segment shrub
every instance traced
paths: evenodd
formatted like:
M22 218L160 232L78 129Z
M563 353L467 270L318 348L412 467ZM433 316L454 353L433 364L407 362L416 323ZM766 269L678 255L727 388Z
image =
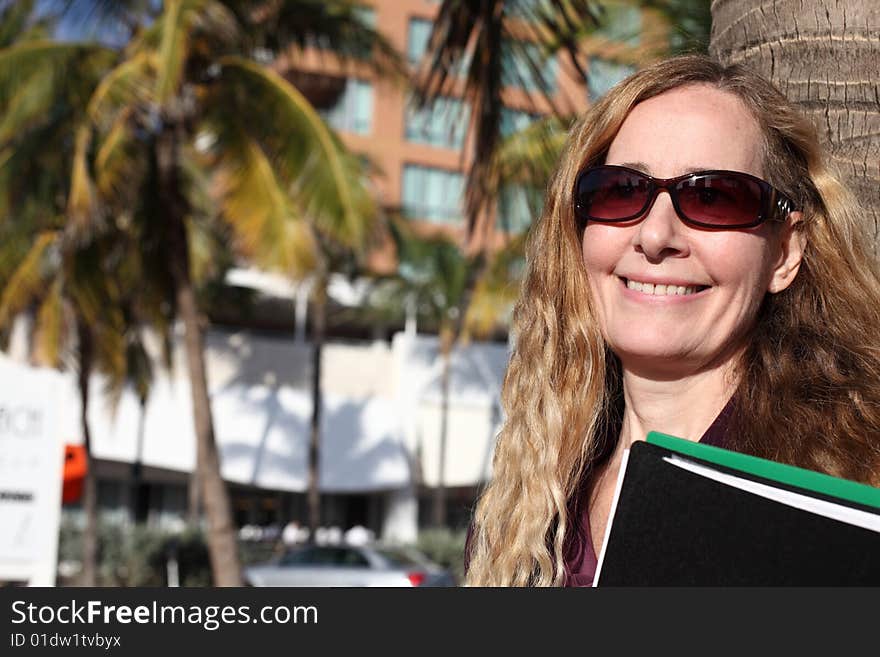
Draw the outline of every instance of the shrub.
M417 540L416 547L430 559L439 565L448 568L453 574L459 583L464 582L464 549L466 537L466 530L452 530L445 528L427 529L419 533Z
M143 525L126 525L111 523L100 523L98 534L98 586L167 586L167 563L172 552L176 552L180 586L206 586L211 584L210 564L204 537L198 529L188 529L179 534ZM67 521L62 523L59 539L59 562L78 563L81 557L83 531L76 523ZM59 584L76 584L77 574L66 577L59 577Z

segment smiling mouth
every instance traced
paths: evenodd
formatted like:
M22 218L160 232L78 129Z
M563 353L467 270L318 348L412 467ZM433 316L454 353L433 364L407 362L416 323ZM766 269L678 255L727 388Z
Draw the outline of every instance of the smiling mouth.
M693 285L683 286L645 283L620 277L621 280L627 288L644 294L658 296L685 296L698 293L710 287L706 285Z

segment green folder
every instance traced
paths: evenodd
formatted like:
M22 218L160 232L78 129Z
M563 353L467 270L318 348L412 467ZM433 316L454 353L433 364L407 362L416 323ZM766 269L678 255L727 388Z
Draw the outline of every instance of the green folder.
M647 442L680 454L698 459L748 474L778 482L782 484L806 490L870 507L880 509L880 488L789 465L778 463L765 459L683 439L658 432L650 432L646 437Z

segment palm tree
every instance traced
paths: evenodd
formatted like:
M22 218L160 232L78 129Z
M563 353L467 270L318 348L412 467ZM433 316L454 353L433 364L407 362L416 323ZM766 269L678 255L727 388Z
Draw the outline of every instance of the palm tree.
M458 314L467 283L468 274L473 265L454 241L442 236L420 238L405 221L396 220L389 223L399 259L397 276L380 281L373 301L379 301L386 313L400 314L400 305L414 298L417 317L437 329L439 337L439 354L441 361L440 385L441 395L438 483L434 491L432 525L442 528L446 523L445 459L447 447L451 366L455 345L471 336L486 337L501 325L512 308L518 289L518 266L524 235L514 239L508 247L492 254L485 274L479 281L468 308L468 316L459 321ZM454 331L460 324L462 332L457 338Z
M0 301L0 327L7 329L19 314L34 310L31 337L33 359L43 366L64 368L69 354L77 376L80 405L80 421L87 466L83 497L83 509L86 522L83 536L82 585L95 586L97 582L98 539L97 485L88 417L90 407L92 374L96 372L103 375L114 413L123 390L129 385L134 386L143 400L148 396L152 378L151 370L141 366L147 359L139 322L134 320L130 299L123 298L118 282L123 272L111 265L119 260L119 240L111 233L89 236L87 243L62 231L44 231L36 236L29 251L16 261L9 277L2 281L4 291Z
M582 72L579 41L586 27L599 25L599 4L591 0L547 0L543 3L524 0L483 0L476 2L461 0L444 0L434 23L427 52L421 63L416 82L416 100L422 104L429 104L459 84L458 75L464 70L463 79L464 99L471 108L473 154L467 173L464 209L469 247L479 251L481 245L472 243L475 238L484 237L491 228L489 221L494 199L487 191L487 163L500 140L503 81L528 75L536 87L535 93L547 99L553 108L563 113L554 100L553 83L544 73L544 65L550 55L561 50L568 52L572 61Z
M95 586L97 570L97 498L88 419L91 374L95 369L107 375L112 397L116 400L134 372L126 368L126 353L133 355L141 344L136 338L127 350L123 337L129 327L124 320L115 277L102 275L119 243L106 230L88 220L68 221L74 216L74 196L81 181L73 171L73 146L61 137L72 132L84 113L76 99L89 94L96 86L110 54L99 49L54 47L39 40L52 28L48 17L31 24L29 19L33 3L9 4L0 16L0 70L21 69L22 86L15 85L7 73L0 82L2 90L2 167L0 171L0 201L4 248L0 270L0 333L7 337L14 321L23 313L33 314L31 337L33 359L46 366L63 367L66 355L72 355L80 393L80 417L87 464L83 503L86 522L83 540L83 585ZM47 91L44 78L51 72L33 59L36 52L53 61L60 74L53 89ZM44 148L48 141L54 142L55 148ZM148 387L148 381L139 381L140 387Z
M169 303L182 322L197 441L196 477L208 523L207 536L215 585L237 585L242 581L228 493L221 475L205 373L203 327L194 286L192 252L196 233L222 221L231 227L240 251L261 263L297 276L307 272L318 257L317 241L323 234L343 244L361 244L370 233L375 204L362 184L362 163L347 152L296 88L260 63L268 48L279 49L285 44L313 43L335 47L339 56L377 55L371 60L378 68L393 57L393 49L359 20L350 3L305 1L277 3L207 0L168 0L155 16L144 16L123 50L64 44L70 52L86 49L109 57L96 90L80 99L85 118L66 137L75 144L70 206L74 226L78 217L100 217L138 228L142 240L164 255L164 268L153 273L174 290ZM59 44L40 41L28 48L13 46L0 70L0 78L19 84L26 77L13 61L46 71L37 84L51 89L59 77Z
M574 109L560 106L553 94L553 82L544 74L547 58L560 51L567 52L575 68L585 77L580 46L584 34L599 24L601 6L592 0L548 0L541 2L526 0L444 0L435 19L427 50L416 76L416 101L424 106L457 89L463 89L463 99L470 107L472 120L469 127L473 149L466 174L464 205L466 229L464 250L471 255L451 255L452 245L435 245L438 269L457 272L449 281L441 281L440 286L457 286L444 296L450 305L442 311L440 326L440 349L443 362L441 381L441 439L440 484L435 492L433 523L438 526L445 524L445 490L442 484L448 412L449 363L453 346L467 334L466 319L471 317L477 289L487 290L492 273L492 260L487 250L498 196L503 184L492 164L502 140L501 125L503 83L512 79L525 87L523 77L528 76L535 94L544 98L557 115L569 115ZM522 248L522 240L515 240L507 246L514 251Z
M867 228L880 236L880 173L876 164L880 153L880 79L877 62L880 58L876 35L880 25L880 6L875 2L840 3L829 0L810 0L782 5L769 12L745 0L713 2L710 53L722 63L743 63L769 79L812 120L830 153L831 160L864 207Z
M560 106L553 94L553 82L544 74L547 58L560 51L566 52L575 68L586 79L581 48L584 35L600 24L601 5L593 0L481 0L477 2L462 0L444 0L436 17L427 50L416 76L416 102L426 105L459 88L463 89L463 98L470 107L472 120L469 127L473 148L466 175L464 202L466 230L464 248L471 256L450 339L455 343L463 333L463 323L480 280L487 275L489 261L487 252L499 189L497 176L493 181L492 161L502 140L501 125L503 82L511 79L525 87L523 77L528 76L534 95L543 97L558 116L570 115L574 108Z

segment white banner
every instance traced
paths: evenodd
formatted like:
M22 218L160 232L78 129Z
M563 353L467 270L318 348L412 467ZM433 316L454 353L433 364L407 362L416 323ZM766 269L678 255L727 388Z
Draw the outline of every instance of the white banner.
M50 586L55 584L58 535L59 531L64 452L62 438L59 434L56 418L60 374L50 370L39 370L19 365L0 355L0 477L0 580L26 582L31 585Z

